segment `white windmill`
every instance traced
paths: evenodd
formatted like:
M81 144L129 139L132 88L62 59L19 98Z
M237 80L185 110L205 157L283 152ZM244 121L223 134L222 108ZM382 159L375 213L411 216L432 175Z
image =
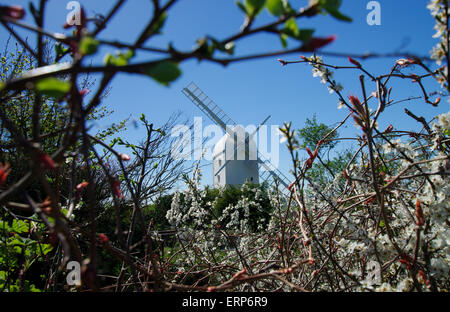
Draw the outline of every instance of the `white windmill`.
M243 127L238 125L198 87L195 83L191 82L189 85L182 89L183 93L203 112L214 122L220 126L226 133L217 143L214 148L213 155L213 180L215 188L227 185L236 185L246 183L244 182L258 183L272 179L276 181L281 185L280 190L287 194L289 183L289 179L258 151L253 138L259 129L271 116L267 117L255 131L250 134L245 131ZM265 170L259 176L259 166L263 166Z

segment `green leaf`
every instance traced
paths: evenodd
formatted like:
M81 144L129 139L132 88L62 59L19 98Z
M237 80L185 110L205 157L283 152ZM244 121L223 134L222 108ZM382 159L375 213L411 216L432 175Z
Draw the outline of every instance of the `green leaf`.
M127 50L126 52L122 52L118 54L123 57L128 60L129 60L133 57L134 57L135 54L133 50L129 49L131 50Z
M107 53L104 58L104 63L106 66L111 65L115 65L113 64L114 60L114 56L112 55L113 54Z
M294 37L294 39L297 35L298 37L299 31L295 18L289 18L285 23L285 27L282 31L282 32L291 37Z
M264 7L266 3L266 0L245 0L245 4L247 8L247 11L251 17L255 17L256 16L261 12Z
M50 244L41 244L42 251L42 255L45 255L50 252L53 248Z
M105 55L104 62L105 65L110 66L126 66L131 58L134 56L134 52L132 50L128 50L125 52L121 52L117 53L117 57L109 53Z
M289 18L285 23L285 28L281 30L281 33L298 40L305 42L311 39L312 36L315 30L313 29L304 29L300 30L297 25L295 18Z
M62 56L67 52L68 52L69 49L65 47L62 43L57 43L59 44L55 44L55 52L57 57L61 57Z
M381 227L385 227L385 224L383 220L380 220L379 225Z
M164 25L167 18L167 13L165 12L161 14L156 22L151 26L149 30L146 34L145 37L147 38L153 35L157 34L161 34L161 30Z
M247 15L250 13L246 11L248 10L247 9L246 6L242 3L238 1L237 3L236 1L237 6Z
M309 41L312 37L312 36L315 31L314 29L301 29L298 34L296 38L297 39L304 42Z
M25 244L20 236L16 236L13 240L8 243L8 245L13 246L25 246ZM20 248L19 251L20 253Z
M213 42L211 45L207 43L211 40L210 38L204 37L199 39L195 42L197 43L196 52L197 52L201 55L208 57L212 56L213 53L216 47L215 47Z
M338 10L340 7L342 3L342 0L319 0L319 5L326 10L333 9Z
M60 98L62 97L70 91L71 87L71 83L59 80L59 79L51 77L47 78L45 78L38 81L35 85L35 90L40 94L56 98Z
M18 220L14 219L12 225L12 229L14 232L18 234L23 233L28 231L28 227L27 223L21 220Z
M266 7L271 14L275 16L281 16L285 11L285 7L283 3L283 0L267 0Z
M345 21L348 22L352 22L352 18L349 17L339 12L338 10L334 9L331 9L327 10L329 14L333 16L335 18L339 20Z
M350 22L353 20L349 17L339 12L339 9L342 3L342 0L319 0L319 5L327 12L335 18L339 20Z
M281 33L279 37L282 44L283 48L287 48L288 44L287 41L287 37L289 37L285 34Z
M99 43L100 42L91 37L83 37L80 43L80 52L84 55L91 55L97 52Z
M166 86L168 86L171 82L175 80L181 75L181 71L178 66L178 64L172 61L162 61L148 67L145 71L146 74L151 77L158 82Z
M9 232L11 231L9 226L8 223L9 222L4 221L0 221L0 229L2 230L6 230L4 231Z
M210 38L213 44L212 43L212 47L217 49L227 54L232 55L234 54L235 44L234 42L230 42L226 44L223 44L217 40L213 38Z

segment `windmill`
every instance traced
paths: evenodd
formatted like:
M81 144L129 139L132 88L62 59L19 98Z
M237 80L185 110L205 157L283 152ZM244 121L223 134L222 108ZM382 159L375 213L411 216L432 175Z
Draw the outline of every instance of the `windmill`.
M213 174L214 186L218 187L233 184L242 184L247 181L254 183L260 183L272 179L281 185L280 189L283 193L288 194L289 179L257 150L253 137L259 129L270 117L269 116L259 125L255 131L250 134L245 131L243 127L238 125L193 82L181 90L200 110L225 131L225 135L219 140L214 148L213 157ZM259 176L259 168L261 165L265 170Z

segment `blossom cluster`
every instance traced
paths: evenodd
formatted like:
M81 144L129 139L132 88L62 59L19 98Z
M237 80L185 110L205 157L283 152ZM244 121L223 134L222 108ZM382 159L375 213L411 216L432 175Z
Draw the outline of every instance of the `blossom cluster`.
M427 6L436 21L434 28L436 32L433 36L433 38L438 38L439 42L435 45L431 51L431 58L436 61L436 65L441 65L444 60L448 54L449 48L447 39L449 34L448 25L448 19L450 15L450 8L446 4L447 0L431 0ZM447 82L448 72L448 64L440 69L437 79L442 86L448 88Z

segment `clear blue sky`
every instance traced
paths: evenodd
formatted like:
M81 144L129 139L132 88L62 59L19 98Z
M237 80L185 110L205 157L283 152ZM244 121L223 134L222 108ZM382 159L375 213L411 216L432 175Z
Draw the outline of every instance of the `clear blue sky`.
M330 95L318 78L313 78L309 65L299 64L281 67L276 57L234 64L226 68L210 63L191 60L181 64L183 75L167 89L146 77L121 74L113 81L110 95L105 99L105 104L115 111L112 117L102 122L102 126L107 126L108 122L115 121L131 116L137 119L143 112L157 125L163 123L174 111L183 111L185 117L192 119L196 116L202 116L206 124L210 122L180 91L188 82L195 81L232 119L244 125L257 124L270 114L269 124L280 125L286 121L292 121L296 128L301 128L306 119L316 113L320 122L332 125L346 116L347 110L337 110L337 95ZM352 23L340 22L326 15L298 21L300 28L316 28L315 36L337 35L337 40L322 51L351 53L378 52L393 52L399 50L426 56L438 40L432 38L434 21L426 7L427 0L381 0L381 26L369 26L366 22L368 0L344 0L341 11L354 19ZM195 40L207 34L222 39L237 32L243 21L243 15L232 0L180 0L169 13L163 34L147 44L153 47L166 47L170 41L177 49L191 49L195 44ZM121 39L130 43L134 41L152 13L151 1L130 0L119 12L115 19L101 35L102 39ZM275 36L262 34L237 42L237 55L281 49L280 40ZM62 28L67 13L65 0L49 0L45 25L48 29L58 32L68 32ZM429 118L439 113L448 111L449 105L444 99L439 108L433 108L422 101L412 101L404 103L408 108ZM336 73L336 77L344 86L344 94L361 94L358 78L359 73L344 71ZM404 118L403 105L397 105L379 122L382 129L390 123L399 128L410 121ZM115 1L95 0L80 0L89 15L108 12ZM409 81L396 82L393 96L398 100L414 95L420 95L420 90ZM396 60L384 58L364 61L364 65L375 74L387 73ZM287 173L290 165L286 147L281 147L280 169ZM124 136L130 140L142 138L142 131L131 126ZM346 58L325 57L325 61L348 66ZM204 183L212 182L211 166L205 166ZM273 18L265 10L256 25L269 21ZM28 0L1 1L5 4L17 4L28 7ZM358 131L350 122L348 127L342 130L341 134L352 134ZM108 49L102 49L93 59L93 63L101 61ZM139 53L137 60L151 59L154 55ZM7 35L5 29L0 29L0 41L5 42ZM287 60L298 60L299 54L281 57ZM306 5L308 1L290 1L295 6ZM31 22L31 16L27 14L26 21ZM430 86L438 86L431 80Z

